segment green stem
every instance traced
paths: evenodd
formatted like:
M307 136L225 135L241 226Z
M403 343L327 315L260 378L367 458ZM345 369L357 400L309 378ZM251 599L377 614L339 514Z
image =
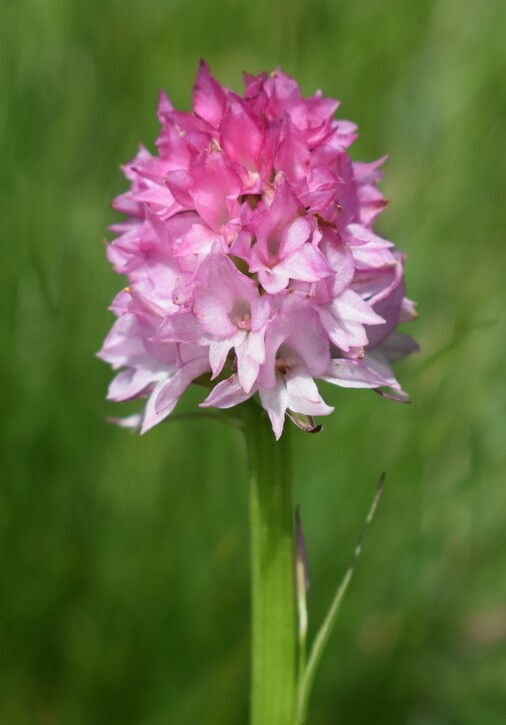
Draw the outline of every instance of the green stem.
M252 577L252 668L251 725L292 725L295 699L296 637L295 589L294 578L294 546L289 431L286 426L280 441L276 442L270 423L265 413L252 403L245 410L245 432L249 459L250 481L250 510Z

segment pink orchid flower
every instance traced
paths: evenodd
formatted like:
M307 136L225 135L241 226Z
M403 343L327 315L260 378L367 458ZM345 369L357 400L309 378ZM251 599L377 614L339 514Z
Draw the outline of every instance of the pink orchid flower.
M147 430L169 415L188 386L197 379L211 388L203 407L231 408L254 396L269 415L277 439L282 433L286 413L301 416L328 415L333 410L321 397L316 380L324 380L345 388L371 388L386 396L407 400L391 370L391 362L418 348L411 338L396 331L399 323L415 318L414 304L405 297L404 258L389 241L377 235L371 227L386 203L377 187L384 159L371 163L352 162L347 150L358 135L355 124L333 118L339 103L320 93L304 98L296 81L277 69L272 74L246 75L243 98L218 83L201 61L193 94L192 112L176 111L162 91L157 112L161 125L155 156L142 147L132 162L122 167L131 189L115 199L113 206L127 218L111 228L119 236L108 246L108 257L117 272L127 276L127 288L117 296L111 308L117 317L99 355L118 371L107 396L114 401L147 398L142 413L121 423Z

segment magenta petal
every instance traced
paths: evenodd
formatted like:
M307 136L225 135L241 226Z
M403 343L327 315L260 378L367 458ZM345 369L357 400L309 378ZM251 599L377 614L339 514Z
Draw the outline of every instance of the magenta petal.
M288 286L289 279L289 275L282 271L266 269L263 269L258 272L258 278L264 290L272 295L276 295Z
M380 377L383 379L382 385L398 391L401 390L400 386L394 375L389 362L378 350L371 353L366 353L363 363L371 370L375 372Z
M209 349L209 360L212 372L212 380L214 380L221 372L225 364L229 352L235 343L234 337L229 337L222 340L211 342Z
M363 324L373 325L384 324L384 319L373 310L370 304L365 301L357 294L351 290L347 290L334 300L333 311L347 320L359 322Z
M191 178L189 172L181 169L168 172L165 177L166 184L177 202L183 206L191 209L194 207L193 198L189 191L189 187L191 182Z
M102 348L97 354L98 357L112 365L113 369L125 366L134 366L136 361L141 361L144 359L145 349L139 330L138 321L134 314L127 313L120 316L115 322L105 340Z
M222 86L213 78L205 61L201 59L196 81L193 91L193 109L196 114L207 121L213 128L218 128L223 116L227 98L226 93Z
M418 344L411 336L395 332L383 341L379 349L381 352L389 362L394 362L404 357L420 350L420 346Z
M209 363L207 357L201 357L189 361L179 368L172 378L161 387L157 394L155 401L155 412L157 415L172 411L182 394L194 379L209 370Z
M257 379L260 365L265 362L265 329L257 332L250 332L242 343L236 347L237 364L239 381L245 392L250 392Z
M417 307L417 303L407 298L404 298L401 305L399 321L402 322L410 322L416 319L418 315L416 308Z
M259 120L248 105L238 96L231 92L228 97L226 111L219 128L222 147L230 159L240 164L250 171L255 171L259 168L264 132Z
M215 146L211 145L198 158L190 168L190 172L192 180L190 190L193 197L195 207L203 219L213 230L218 231L229 219L229 211L227 201L228 197L237 198L241 191L240 180L229 161L220 149Z
M386 207L388 203L379 190L374 187L369 185L365 185L358 188L357 194L360 208L359 214L361 223L366 226L372 226L378 216Z
M195 149L188 145L187 138L181 134L180 129L172 116L164 120L162 129L156 143L161 158L165 159L167 164L166 172L171 170L182 169L187 169L191 161L196 155Z
M107 399L119 402L133 399L141 395L150 385L167 376L167 371L161 371L157 374L148 369L138 368L130 368L121 372L114 378L109 387Z
M306 309L297 313L295 311L293 319L293 328L288 340L304 361L306 369L312 377L317 378L327 366L330 358L329 341L324 329L316 313L313 309Z
M283 171L291 181L296 181L303 178L308 174L310 158L310 151L300 131L292 124L288 115L285 115L282 121L279 144L276 152L275 163L275 167L276 171Z
M289 402L288 394L284 382L281 380L277 379L274 388L268 389L259 389L260 397L263 408L267 411L271 422L276 439L280 438L284 427L285 415Z
M294 371L286 380L286 386L289 402L288 407L295 412L307 415L328 415L333 412L334 408L325 404L320 395L317 387L313 379L310 375L299 369Z
M310 244L305 244L303 247L292 254L282 261L275 269L280 274L284 274L293 279L308 282L316 282L334 273L322 253Z
M175 406L175 404L171 407L166 408L163 412L157 412L155 409L155 402L159 393L167 382L162 379L155 387L149 397L146 404L142 421L141 434L143 434L167 417Z
M356 360L336 359L331 361L331 365L327 374L321 377L324 380L342 387L355 388L375 388L386 384L385 379L370 368L366 366L363 360Z
M363 347L368 343L368 339L365 325L385 325L385 320L374 312L370 304L365 301L356 293L348 289L343 292L330 303L319 310L321 320L327 331L332 342L342 350L347 352L351 347Z
M355 266L353 256L351 252L345 245L341 243L340 238L332 232L326 231L319 246L320 251L324 254L327 262L335 273L331 283L332 296L336 297L348 287L354 278L355 270Z
M393 247L393 243L375 234L365 226L357 224L349 224L346 229L348 235L349 243L362 244L367 244L365 243L373 244L377 248L389 248Z
M379 167L383 165L389 157L386 155L375 161L370 163L358 162L354 162L353 166L355 177L359 183L370 184L375 184L384 176L383 171L379 171Z
M307 219L302 217L296 217L293 222L288 225L282 234L282 242L280 246L280 254L284 256L289 254L299 249L309 238L311 234L311 226Z
M203 225L195 224L190 229L182 238L179 246L175 254L176 257L181 257L189 255L206 255L210 252L216 241L220 239L215 232Z
M193 312L188 310L184 310L175 314L168 316L161 324L156 333L156 338L163 342L184 342L198 345L205 344L207 340Z
M168 97L164 91L160 88L159 95L157 113L160 123L164 123L166 119L174 109Z
M239 382L238 377L235 373L229 378L217 384L209 395L200 405L202 407L214 407L224 409L236 406L250 398L254 394L254 390L246 394Z
M253 359L241 355L239 351L242 348L237 349L238 363L238 376L241 386L245 393L250 393L258 377L258 374L260 363Z

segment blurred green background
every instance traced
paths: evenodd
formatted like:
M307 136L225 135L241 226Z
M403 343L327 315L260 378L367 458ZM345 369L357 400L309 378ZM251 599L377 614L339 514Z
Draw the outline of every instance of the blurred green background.
M237 433L211 422L169 423L140 437L104 424L104 417L121 412L103 399L112 372L94 356L113 320L106 307L122 283L105 260L103 241L114 218L109 200L126 188L117 166L133 157L140 140L152 149L158 127L155 112L158 87L163 86L176 106L188 109L199 56L205 56L218 80L240 91L242 69L255 72L279 65L299 80L306 95L318 88L342 101L341 115L359 123L362 135L351 151L357 161L390 154L382 189L392 203L377 227L408 253L408 292L419 303L420 319L409 329L421 342L422 353L398 366L398 375L414 400L411 406L395 405L367 392L325 389L325 398L337 408L318 437L295 431L296 499L301 505L311 570L310 615L314 631L347 564L381 470L388 472L384 497L316 683L308 725L493 725L506 723L505 269L506 187L506 4L500 0L365 0L361 2L276 0L195 2L176 0L2 0L0 40L1 233L3 242L1 295L0 610L0 724L5 725L240 725L247 722L249 665L247 492L243 444ZM192 409L200 395L191 390L179 409Z

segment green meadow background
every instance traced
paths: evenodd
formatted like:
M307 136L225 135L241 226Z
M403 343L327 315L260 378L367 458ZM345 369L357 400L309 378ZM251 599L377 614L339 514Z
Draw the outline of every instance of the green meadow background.
M408 294L419 302L420 319L408 329L420 341L422 352L398 366L398 374L414 403L399 406L367 392L325 388L325 398L337 408L317 437L293 430L296 498L301 507L311 572L310 623L314 632L348 563L381 470L387 473L385 492L316 683L308 725L501 725L506 722L506 365L506 203L506 4L500 0L317 0L193 1L171 0L2 0L0 7L0 231L3 238L1 263L0 640L0 724L14 725L246 725L248 712L249 640L247 493L244 446L238 433L210 421L170 422L140 437L106 424L104 418L123 412L104 399L111 372L95 355L113 320L106 306L123 283L105 261L104 242L115 216L109 200L126 188L118 167L133 156L140 140L153 150L158 127L155 111L158 88L164 87L176 106L188 109L199 58L205 56L218 80L240 91L242 70L257 72L279 65L299 80L306 95L318 88L342 101L341 115L360 123L361 137L352 148L353 159L370 160L389 153L382 189L391 202L377 227L407 253ZM179 408L190 411L199 401L199 391L189 391Z

